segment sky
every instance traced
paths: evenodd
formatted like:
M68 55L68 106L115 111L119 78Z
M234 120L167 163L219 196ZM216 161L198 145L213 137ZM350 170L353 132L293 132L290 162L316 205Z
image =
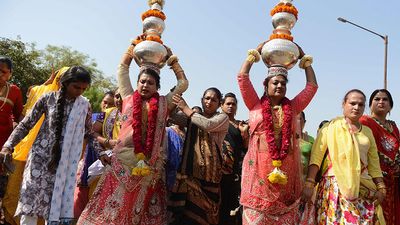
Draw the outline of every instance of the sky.
M388 60L388 88L396 102L389 118L400 123L400 91L399 84L400 34L397 24L400 20L399 1L321 0L292 1L299 11L299 19L292 31L293 40L300 45L306 53L314 57L313 67L317 77L319 89L316 95L305 111L307 121L305 129L314 135L320 121L333 118L342 114L341 104L344 94L349 90L355 88L361 89L368 97L374 89L383 88L384 54L384 43L381 38L351 25L339 22L336 18L341 17L389 37ZM162 39L179 58L182 66L190 82L188 91L183 95L190 106L200 105L200 99L205 89L213 86L219 88L223 93L234 92L239 100L238 119L247 119L248 112L240 95L236 77L242 63L246 57L248 49L256 48L258 44L268 39L273 29L269 12L280 1L276 0L220 0L216 1L204 0L200 1L188 0L167 0L163 11L167 15L165 31ZM116 69L123 54L133 38L142 32L141 14L150 8L145 0L116 0L110 1L86 0L0 0L0 37L15 39L20 35L22 42L35 42L40 50L47 45L66 46L87 54L97 62L99 67L107 76L116 77ZM305 72L296 66L289 73L287 97L292 98L305 87ZM252 83L261 97L263 91L262 82L266 76L267 67L261 62L254 65L250 73ZM161 72L161 94L165 94L177 83L171 70L164 66ZM138 67L133 63L130 70L131 80L136 81ZM367 106L365 114L370 114Z

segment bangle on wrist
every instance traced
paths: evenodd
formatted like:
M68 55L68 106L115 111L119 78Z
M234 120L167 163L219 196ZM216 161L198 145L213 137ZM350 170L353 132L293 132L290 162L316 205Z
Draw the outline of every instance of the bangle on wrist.
M310 182L311 183L316 184L316 183L315 179L310 178L306 178L306 182Z
M168 66L171 66L179 61L178 57L175 55L171 55L167 60L166 62Z
M306 181L304 185L306 187L314 188L315 186L315 182Z
M246 61L253 63L260 61L261 56L260 55L258 51L254 49L250 49L249 51L248 49L248 55L246 59Z
M299 67L302 69L304 69L310 66L311 66L311 65L313 62L313 57L310 55L304 55L301 59L299 63Z

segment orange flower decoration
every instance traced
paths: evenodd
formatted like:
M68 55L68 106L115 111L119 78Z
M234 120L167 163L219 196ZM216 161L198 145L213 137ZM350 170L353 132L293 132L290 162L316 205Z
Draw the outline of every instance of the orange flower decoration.
M160 37L156 36L149 36L144 39L135 39L133 42L134 45L136 45L140 43L145 40L149 41L153 41L157 42L161 44L163 44L163 42Z
M291 41L293 41L293 37L291 35L285 34L272 34L271 36L270 34L270 39L268 40L279 39L285 39Z
M165 14L161 11L153 9L151 9L147 11L142 14L142 21L151 16L157 17L163 20L167 19L166 18Z
M298 11L295 6L294 6L290 3L280 3L277 5L271 10L270 15L272 16L277 13L282 12L286 12L294 15L297 20L298 18Z
M151 41L159 42L157 43L163 44L163 42L160 37L156 36L150 36L146 37L146 40Z

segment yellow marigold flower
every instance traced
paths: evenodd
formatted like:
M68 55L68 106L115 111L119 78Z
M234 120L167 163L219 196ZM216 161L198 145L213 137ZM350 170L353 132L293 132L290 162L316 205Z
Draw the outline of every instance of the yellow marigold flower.
M280 160L273 160L272 163L274 167L281 167L282 165L282 161Z

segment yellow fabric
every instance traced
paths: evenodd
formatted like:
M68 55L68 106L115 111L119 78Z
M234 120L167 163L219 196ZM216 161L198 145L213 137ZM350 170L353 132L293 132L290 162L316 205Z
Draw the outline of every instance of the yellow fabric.
M383 177L381 169L380 164L377 146L373 134L372 130L368 127L367 126L363 126L362 128L362 132L367 136L370 141L370 147L368 151L368 171L369 175L373 178Z
M360 154L357 141L353 134L351 134L349 130L349 126L343 117L340 117L335 119L330 122L327 128L327 137L331 137L327 139L327 144L329 151L330 157L332 164L332 169L335 175L341 193L348 199L353 199L358 198L359 194L361 169Z
M327 123L320 129L319 130L317 136L314 143L312 147L309 164L310 165L314 164L320 167L323 160L324 155L327 150L327 128L329 123Z
M49 92L56 91L59 89L59 81L61 76L65 71L69 69L69 67L62 67L58 72L55 78L51 84L47 85L43 85L37 86L31 89L27 102L23 110L28 114L35 104L40 97ZM30 131L28 135L14 148L13 157L16 160L22 161L26 161L29 151L30 150L42 124L44 119L43 115L36 124Z
M382 177L376 145L372 132L368 127L363 126L361 132L353 135L349 130L349 126L343 117L338 117L327 124L321 129L313 146L310 162L310 165L313 164L320 166L321 163L326 150L329 149L329 152L333 175L336 177L340 191L346 198L351 199L357 198L360 192L361 172L362 166L359 147L367 147L369 150L363 150L361 154L365 154L367 159L364 163L369 170L365 171L371 178ZM358 137L357 139L354 135L363 135L365 138ZM363 143L358 143L360 139Z
M118 139L118 137L120 129L120 121L118 121L118 115L115 119L115 121L113 127L113 132L112 137L108 137L108 134L106 134L106 130L105 126L107 125L107 119L108 121L110 114L115 110L119 110L117 109L119 108L113 107L105 110L105 117L102 126L102 136L108 138L114 139Z

